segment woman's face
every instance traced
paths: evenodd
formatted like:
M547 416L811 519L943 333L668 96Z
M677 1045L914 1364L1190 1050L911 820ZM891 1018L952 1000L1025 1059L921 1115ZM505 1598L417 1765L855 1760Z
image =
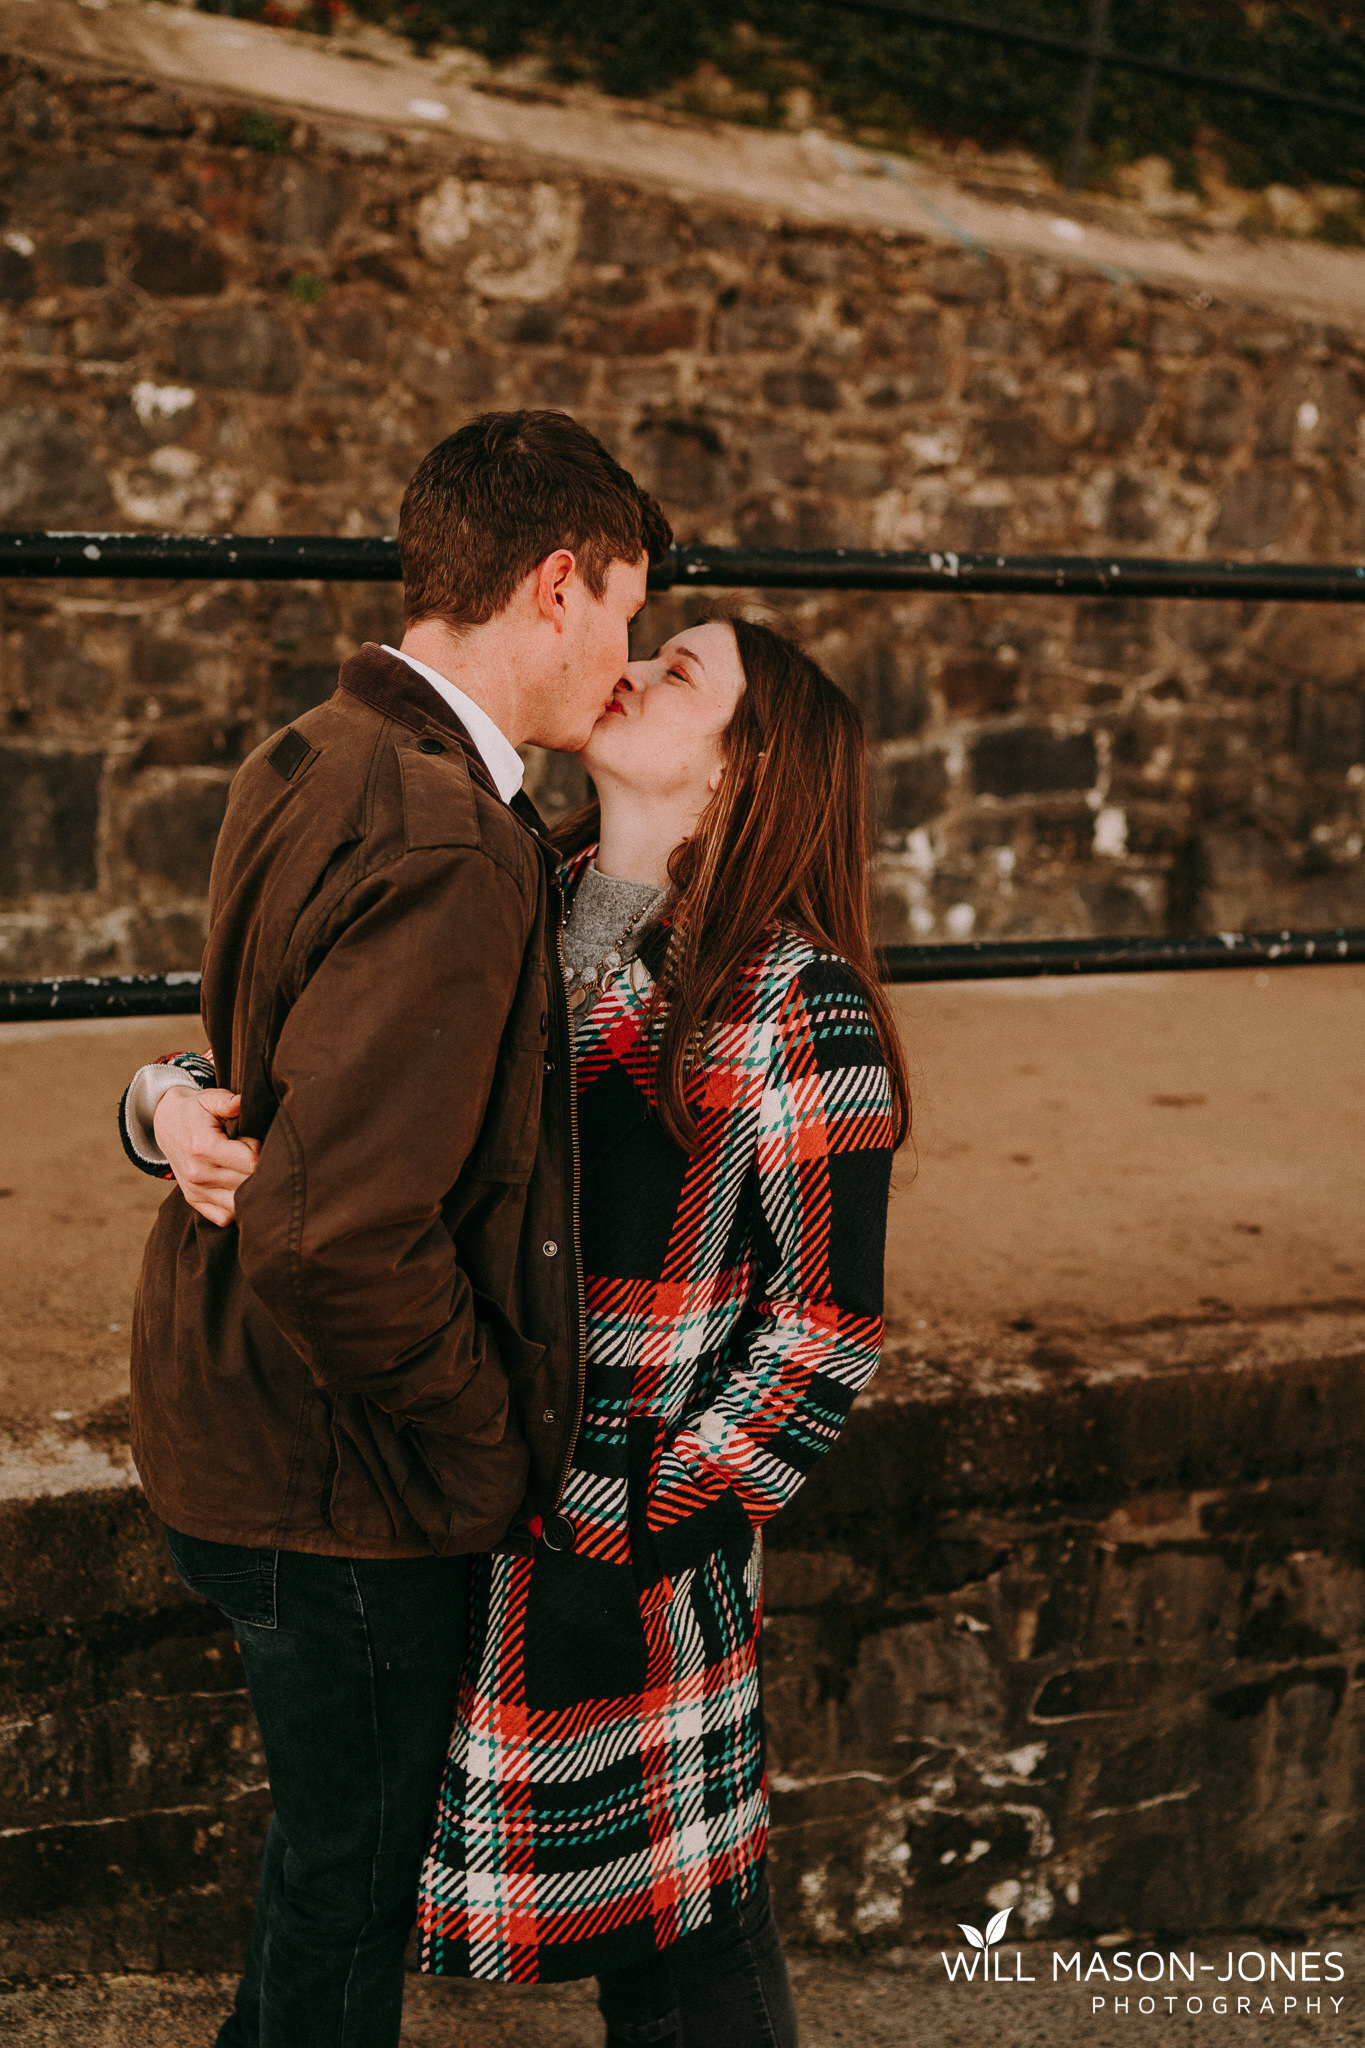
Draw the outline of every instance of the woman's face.
M733 631L725 622L709 622L685 629L665 643L654 657L627 664L609 709L598 719L579 757L601 790L603 782L663 801L693 796L701 807L719 783L723 760L722 742L745 684Z

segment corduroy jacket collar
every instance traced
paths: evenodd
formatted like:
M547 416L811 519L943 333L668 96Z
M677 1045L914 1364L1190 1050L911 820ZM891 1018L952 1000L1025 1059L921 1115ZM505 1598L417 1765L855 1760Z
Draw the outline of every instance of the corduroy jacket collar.
M454 738L464 752L471 776L501 801L496 785L475 743L452 708L409 663L387 652L379 644L367 642L340 667L339 686L381 713L417 732ZM518 790L508 808L542 840L546 837L544 824L531 800Z

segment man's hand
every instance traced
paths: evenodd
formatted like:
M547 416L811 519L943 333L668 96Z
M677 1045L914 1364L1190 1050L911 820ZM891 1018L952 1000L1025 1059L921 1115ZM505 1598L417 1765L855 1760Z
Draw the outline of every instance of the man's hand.
M229 1137L227 1129L240 1112L241 1096L219 1089L201 1090L189 1084L168 1089L157 1105L153 1117L154 1135L188 1204L213 1224L226 1225L234 1220L236 1189L254 1172L260 1148L257 1140Z

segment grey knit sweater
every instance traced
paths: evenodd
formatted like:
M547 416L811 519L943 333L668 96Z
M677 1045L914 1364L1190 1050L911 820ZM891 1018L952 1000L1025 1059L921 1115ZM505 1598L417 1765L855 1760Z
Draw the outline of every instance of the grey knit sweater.
M570 904L563 932L562 949L566 966L577 971L570 988L577 986L577 976L601 960L610 949L619 952L623 963L633 957L641 940L666 899L669 891L647 884L622 880L601 874L591 862L582 873ZM571 1013L575 1022L587 1014L600 992L589 989L586 1001Z

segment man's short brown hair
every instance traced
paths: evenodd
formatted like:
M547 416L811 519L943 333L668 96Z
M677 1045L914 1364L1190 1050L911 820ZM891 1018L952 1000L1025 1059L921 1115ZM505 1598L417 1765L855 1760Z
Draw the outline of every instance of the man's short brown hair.
M600 601L612 562L662 561L673 533L659 505L580 423L558 410L485 413L444 439L423 459L405 492L398 523L406 621L437 617L454 626L482 625L506 607L521 580L558 547L573 551L588 591Z

